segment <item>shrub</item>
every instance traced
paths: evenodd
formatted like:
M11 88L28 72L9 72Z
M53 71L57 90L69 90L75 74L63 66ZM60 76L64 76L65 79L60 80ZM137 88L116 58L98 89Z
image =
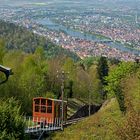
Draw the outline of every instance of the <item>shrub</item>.
M118 127L117 132L116 131L118 138L120 138L122 140L140 140L140 114L134 111L132 111L127 114L127 118L126 121L122 127Z
M16 101L12 98L11 98L4 101L0 101L1 102L0 109L0 139L2 140L6 139L4 140L16 140L14 139L19 140L24 139L24 122L23 118L20 114L20 106L18 106L17 101Z

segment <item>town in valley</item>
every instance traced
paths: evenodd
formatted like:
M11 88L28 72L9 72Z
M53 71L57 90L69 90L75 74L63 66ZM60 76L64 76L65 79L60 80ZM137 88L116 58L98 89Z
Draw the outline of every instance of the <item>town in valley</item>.
M61 45L62 47L74 52L82 58L94 56L99 56L103 55L109 58L114 58L126 61L132 61L140 55L140 15L140 10L138 6L140 5L139 1L135 3L130 2L126 3L125 2L120 2L116 0L112 2L108 1L103 1L101 0L96 2L92 0L87 3L83 0L79 2L71 0L65 1L66 0L57 1L53 0L45 1L42 0L41 2L34 1L30 1L14 2L8 3L8 1L0 3L0 19L14 23L21 26L25 27L35 33L45 37L49 39L56 44Z

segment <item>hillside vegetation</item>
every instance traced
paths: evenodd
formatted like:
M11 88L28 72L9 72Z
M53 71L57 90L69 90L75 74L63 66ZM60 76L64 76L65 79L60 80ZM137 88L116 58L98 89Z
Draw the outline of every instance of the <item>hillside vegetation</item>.
M45 54L47 58L50 58L58 56L66 56L70 57L76 61L81 59L73 52L69 52L71 51L65 49L60 46L58 46L54 44L49 40L36 34L35 34L31 31L30 31L23 27L15 25L16 24L5 22L0 20L0 38L5 40L6 45L7 49L14 50L21 50L27 53L34 53L36 49L36 48L41 47L45 50Z
M101 93L100 95L101 89L101 85L97 70L97 65L90 61L85 62L81 61L76 63L72 58L64 56L58 56L54 58L47 58L45 51L43 47L37 47L34 53L27 53L19 49L8 49L5 41L0 39L0 64L11 68L14 73L5 84L0 85L0 95L1 105L6 103L15 114L17 113L17 118L20 118L20 120L15 118L13 125L11 117L11 113L2 106L0 111L5 119L0 119L0 124L5 124L5 126L0 128L0 134L2 134L2 138L9 137L6 139L20 139L24 134L20 130L24 130L24 126L23 115L32 116L32 99L35 97L44 97L55 98L59 99L61 95L62 75L62 71L65 71L65 92L64 96L65 100L68 98L75 98L70 100L70 105L74 104L75 106L69 108L69 117L74 114L79 107L84 103L85 104L89 103L89 92L90 94L90 104L101 104L103 100ZM0 71L0 80L5 79L5 75ZM13 100L13 99L19 103L16 105L9 101ZM11 127L14 128L11 133ZM15 109L18 108L18 111Z
M65 71L65 99L69 98L67 97L74 98L87 102L89 98L89 88L93 89L90 94L91 94L91 104L95 103L99 104L103 101L101 93L99 94L101 89L100 86L100 80L98 77L97 69L97 65L91 64L89 68L85 70L86 65L82 64L81 66L81 62L76 62L69 57L65 57L47 58L46 57L44 49L41 47L37 48L34 53L26 53L20 50L10 50L6 48L5 42L2 39L0 42L0 64L12 68L14 75L10 76L10 77L7 83L0 86L0 99L6 99L10 97L13 97L20 101L21 105L22 113L30 115L32 114L32 99L39 96L55 98L60 98L61 94L62 75L62 71ZM4 77L2 73L0 73L0 81ZM89 86L91 82L92 86ZM75 109L73 113L76 111Z
M89 117L84 120L79 122L79 123L72 125L67 128L64 129L64 132L59 132L54 135L52 139L57 140L58 140L61 138L63 140L93 140L108 139L112 140L111 139L115 140L114 134L115 130L114 131L115 125L114 127L115 122L117 123L121 123L120 120L120 119L122 116L118 106L117 100L116 102L115 98L113 99L112 99L104 106L103 106L99 112ZM113 118L111 117L114 116ZM115 139L117 140L117 138Z
M111 91L111 87L115 92L116 88L117 88L121 89L121 93L119 90L120 95L115 93L107 92L112 96L109 96L107 101L103 104L102 108L96 114L91 116L80 122L69 127L64 129L64 132L60 132L53 135L53 140L60 140L58 139L65 140L114 140L140 140L140 86L140 69L138 65L133 63L124 63L116 67L109 73L108 79L113 76L116 77L115 81L108 91ZM125 111L121 109L122 105L126 109ZM112 87L117 83L117 87ZM110 84L106 87L109 88Z
M109 60L105 57L95 58L88 58L83 60L75 59L75 54L69 52L34 34L21 27L17 27L13 24L9 23L0 22L0 64L12 68L14 73L5 84L0 85L0 97L1 105L0 112L3 116L0 120L0 124L5 124L5 126L0 128L0 134L2 134L2 138L7 137L10 139L20 139L24 134L17 129L24 130L23 115L32 115L32 99L39 96L59 99L61 97L62 71L65 71L64 80L64 98L65 100L69 99L69 107L68 109L69 117L75 113L77 109L83 105L96 104L100 105L103 103L101 110L94 115L80 122L65 129L64 132L55 133L52 137L52 139L77 140L101 140L99 139L108 140L140 140L140 107L139 103L140 99L140 64L135 62L121 62L114 60ZM4 74L0 71L0 80L4 79ZM8 109L12 110L13 112L5 110L4 104L7 104ZM17 115L17 119L12 116L11 113ZM14 122L16 123L12 124L11 116ZM13 132L8 128L13 128ZM64 53L64 55L60 54Z

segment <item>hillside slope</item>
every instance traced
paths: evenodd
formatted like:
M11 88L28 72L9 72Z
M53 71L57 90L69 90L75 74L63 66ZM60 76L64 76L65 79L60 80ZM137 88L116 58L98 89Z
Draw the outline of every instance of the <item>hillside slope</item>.
M123 121L124 118L123 117L119 109L118 103L117 102L115 98L111 99L111 100L106 102L100 110L100 111L95 114L76 124L72 125L69 127L64 129L64 132L61 132L54 134L53 139L56 140L60 140L58 139L65 140L102 140L100 139L107 140L118 140L116 136L115 138L115 130L118 125L121 125L121 120Z
M64 129L64 132L55 133L53 136L53 140L105 140L140 140L140 101L140 67L137 67L134 71L125 76L120 82L120 86L121 86L124 97L126 112L121 112L120 109L117 98L113 97L107 100L96 114L89 117L82 121L70 126L70 127Z
M75 60L80 60L80 59L74 52L70 52L70 51L54 44L50 41L46 39L45 38L33 33L32 31L26 29L26 28L19 26L16 25L12 23L6 22L0 20L0 39L4 39L6 43L7 49L14 49L19 50L19 49L27 53L35 53L33 52L37 49L36 48L40 47L40 46L44 48L46 52L46 57L51 57L62 56L66 56L70 57Z

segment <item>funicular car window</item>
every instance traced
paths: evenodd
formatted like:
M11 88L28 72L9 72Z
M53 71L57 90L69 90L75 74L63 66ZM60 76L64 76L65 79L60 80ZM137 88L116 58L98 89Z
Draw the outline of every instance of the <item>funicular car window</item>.
M39 105L40 103L40 99L34 99L35 104Z
M49 100L48 98L47 103L47 113L52 113L52 100Z
M47 100L47 106L52 106L52 100Z
M35 112L39 112L40 107L39 106L35 106Z
M41 99L41 105L46 105L46 99Z
M46 113L46 106L41 106L41 113Z
M47 113L52 113L52 107L49 107L48 105L47 109Z

